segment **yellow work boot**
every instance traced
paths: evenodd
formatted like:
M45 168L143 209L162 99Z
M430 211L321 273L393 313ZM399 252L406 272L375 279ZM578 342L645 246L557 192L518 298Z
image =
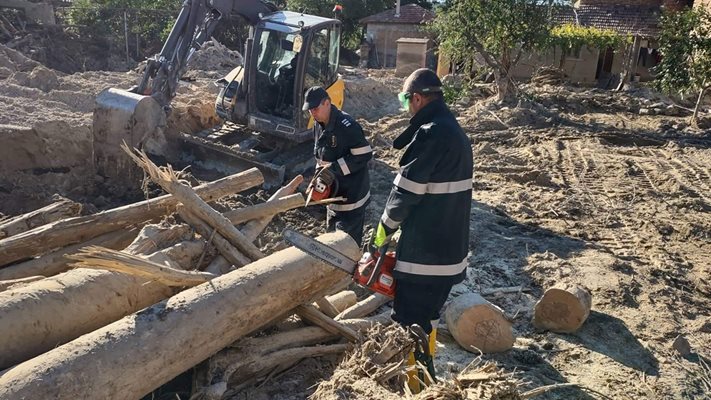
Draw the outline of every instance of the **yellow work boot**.
M407 383L410 390L413 394L420 393L427 386L431 384L433 379L436 381L434 374L434 369L433 358L436 347L436 333L437 321L432 321L432 332L427 336L422 329L418 340L416 340L415 349L408 355L407 368Z

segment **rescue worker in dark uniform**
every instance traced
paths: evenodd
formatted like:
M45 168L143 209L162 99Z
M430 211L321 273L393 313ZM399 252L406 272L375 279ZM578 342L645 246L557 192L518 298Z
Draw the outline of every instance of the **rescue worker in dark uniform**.
M406 149L399 162L400 167L372 243L378 248L389 242L392 235L399 228L401 232L396 251L397 262L394 272L396 284L392 318L406 328L417 323L428 336L430 357L434 355L436 330L440 310L443 306L453 285L462 281L466 275L469 239L470 210L472 195L473 158L470 141L444 102L441 81L433 71L423 68L415 71L405 81L399 99L412 116L408 128L395 139L393 144L396 149ZM411 379L407 382L412 390L419 391L419 385Z
M331 104L330 97L323 88L316 86L306 91L303 111L308 110L315 121L314 128L315 143L314 152L317 161L316 174L338 190L329 197L344 197L345 200L327 205L327 231L341 230L349 234L361 246L366 208L370 200L370 183L367 165L372 156L372 149L365 137L361 126L350 116Z

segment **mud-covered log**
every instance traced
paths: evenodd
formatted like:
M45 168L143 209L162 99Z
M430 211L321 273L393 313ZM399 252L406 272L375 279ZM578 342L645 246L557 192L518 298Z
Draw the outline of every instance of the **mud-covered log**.
M579 285L571 284L558 284L545 291L543 297L536 303L535 308L533 322L534 326L538 329L547 330L560 333L571 333L577 331L583 324L589 315L592 303L592 297L590 292L585 288Z
M20 288L0 292L0 353L0 370L28 359L73 339L117 320L126 315L171 296L172 291L168 286L142 278L119 273L81 268L71 270L53 277L34 282ZM143 236L134 242L134 248L149 249L160 246L160 238L176 239L164 231L153 238ZM135 243L142 241L148 241L156 243L151 245L140 245ZM176 226L176 231L185 232L185 225Z
M83 208L80 204L65 198L60 198L60 200L34 211L5 220L0 223L0 239L12 236L35 228L39 226L54 222L66 218L78 216Z
M506 318L504 313L500 308L489 302L475 292L456 297L448 306L445 312L445 320L449 331L460 346L468 351L476 353L480 351L484 353L492 353L505 351L511 349L515 339L513 334L512 325Z
M141 397L248 333L258 329L269 321L265 316L276 315L297 305L310 302L341 280L344 273L293 248L288 248L209 282L179 293L169 299L106 326L5 371L0 377L0 398L17 399L46 398L49 392L53 399L133 399ZM320 236L319 240L353 258L357 258L359 250L355 242L345 233L335 232Z
M31 276L43 276L48 277L56 275L69 269L69 261L66 256L77 253L82 247L97 245L116 250L125 248L137 235L139 229L124 229L118 231L110 232L85 242L65 247L34 259L12 265L4 268L0 268L0 280L4 280L19 279Z
M0 265L5 265L12 262L41 255L54 249L86 241L103 234L155 219L173 211L179 200L169 194L160 197L86 216L70 218L44 225L23 233L0 240ZM194 189L200 197L207 201L212 201L226 195L240 192L263 183L263 176L256 168L252 169L199 186Z

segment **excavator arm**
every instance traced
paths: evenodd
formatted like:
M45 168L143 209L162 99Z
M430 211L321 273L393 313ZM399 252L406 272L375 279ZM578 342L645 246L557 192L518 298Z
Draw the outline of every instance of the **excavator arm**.
M194 51L200 48L205 41L209 39L218 23L224 18L234 13L243 17L253 26L259 22L261 15L276 11L276 7L272 4L259 0L185 0L174 25L160 53L148 59L147 65L140 83L130 91L139 94L152 96L162 107L167 107L175 96L179 79L186 72L188 62Z

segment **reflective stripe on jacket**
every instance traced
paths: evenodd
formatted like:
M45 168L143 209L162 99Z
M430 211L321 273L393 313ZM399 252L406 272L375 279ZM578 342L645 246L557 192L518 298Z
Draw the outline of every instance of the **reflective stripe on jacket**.
M395 278L431 282L439 280L457 283L463 279L466 272L469 241L469 232L472 191L473 160L471 143L442 99L430 102L410 120L410 126L393 142L396 148L407 147L399 163L400 169L396 177L381 220L389 232L394 232L398 227L402 230L398 245Z

